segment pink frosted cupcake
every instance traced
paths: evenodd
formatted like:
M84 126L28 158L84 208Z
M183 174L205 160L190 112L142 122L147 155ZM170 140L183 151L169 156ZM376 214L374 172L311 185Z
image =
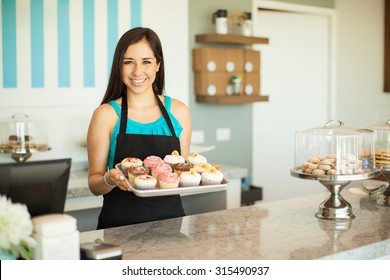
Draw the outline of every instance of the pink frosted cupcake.
M146 157L143 162L144 166L145 166L151 169L163 163L164 163L162 159L158 156L151 155L151 156Z
M157 179L158 179L158 176L163 173L171 173L172 171L172 167L168 164L163 163L151 169L151 175Z
M164 158L164 163L171 165L172 168L174 164L180 163L184 163L185 161L184 157L179 154L178 151L174 150L170 155L166 155Z
M154 189L156 186L157 180L153 177L149 175L140 175L135 177L134 182L135 188L142 190L147 190Z
M133 157L129 157L124 159L121 161L122 172L127 176L128 172L128 169L132 166L142 166L143 163L141 159Z
M161 173L159 176L159 187L162 189L167 189L178 188L180 180L180 178L178 174L171 172L173 173Z

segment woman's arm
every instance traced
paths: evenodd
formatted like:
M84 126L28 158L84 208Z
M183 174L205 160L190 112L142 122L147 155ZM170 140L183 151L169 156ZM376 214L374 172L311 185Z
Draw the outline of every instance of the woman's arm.
M172 103L171 108L172 114L176 117L180 124L183 128L183 130L180 136L181 155L185 158L189 157L190 151L190 147L192 131L192 123L190 113L190 111L187 105L186 105L182 102L176 99L172 99Z
M108 157L110 146L110 139L113 128L118 118L117 114L109 104L103 104L96 109L93 114L89 127L87 137L88 163L88 182L91 192L95 195L102 195L108 193L116 186L124 190L128 189L121 173L115 169L111 169L108 173L107 170Z

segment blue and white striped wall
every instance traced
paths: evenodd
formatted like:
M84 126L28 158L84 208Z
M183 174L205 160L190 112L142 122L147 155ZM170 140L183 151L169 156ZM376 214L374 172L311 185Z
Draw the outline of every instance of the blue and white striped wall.
M100 88L106 84L116 43L121 35L127 30L132 27L140 26L142 13L141 0L0 0L1 4L0 9L1 20L0 57L1 72L0 79L0 89L73 88Z

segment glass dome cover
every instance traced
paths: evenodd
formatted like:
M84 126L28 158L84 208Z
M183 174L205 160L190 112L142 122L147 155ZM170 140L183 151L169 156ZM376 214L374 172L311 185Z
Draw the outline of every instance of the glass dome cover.
M295 145L295 157L294 168L296 172L312 176L326 176L355 175L373 172L376 168L375 164L374 131L369 129L346 127L342 122L331 120L323 126L296 132Z
M375 137L375 162L378 167L390 167L390 118L387 122L380 124L375 125L371 128L374 132Z
M49 149L47 139L47 127L45 122L30 119L27 114L21 113L16 113L9 119L4 120L0 121L0 152L7 153L21 153L41 151L46 151Z

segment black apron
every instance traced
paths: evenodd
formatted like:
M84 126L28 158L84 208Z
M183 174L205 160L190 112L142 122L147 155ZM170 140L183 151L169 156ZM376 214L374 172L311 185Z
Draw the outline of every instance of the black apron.
M116 187L111 191L104 195L103 206L99 216L98 229L127 225L177 217L185 215L181 200L180 195L148 197L138 197L131 192L123 191ZM175 133L172 123L164 106L156 94L158 104L170 129L172 136L130 134L126 134L128 114L127 97L125 93L122 98L122 107L119 133L117 137L117 141L114 159L114 164L120 163L125 157L136 157L144 160L147 156L154 155L164 158L165 155L170 154L176 149L180 154L180 142Z

